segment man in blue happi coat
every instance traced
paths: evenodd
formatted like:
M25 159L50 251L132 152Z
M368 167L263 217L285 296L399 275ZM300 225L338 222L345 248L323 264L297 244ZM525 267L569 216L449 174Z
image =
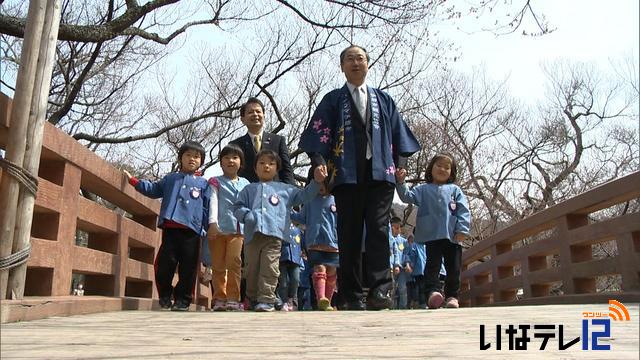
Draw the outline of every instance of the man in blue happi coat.
M340 255L339 282L339 293L348 310L364 310L362 262L361 252L364 226L366 226L365 246L366 250L367 278L370 287L366 303L366 309L375 310L390 308L392 304L390 293L392 287L391 274L389 270L389 230L390 210L393 199L396 167L401 168L407 157L418 151L421 147L399 113L393 100L388 94L378 89L367 86L365 82L368 70L369 56L364 48L352 44L340 53L340 64L347 81L345 85L326 94L318 106L308 126L303 133L299 145L301 149L308 153L312 161L312 167L326 163L329 172L330 186L336 201L337 213L337 229Z

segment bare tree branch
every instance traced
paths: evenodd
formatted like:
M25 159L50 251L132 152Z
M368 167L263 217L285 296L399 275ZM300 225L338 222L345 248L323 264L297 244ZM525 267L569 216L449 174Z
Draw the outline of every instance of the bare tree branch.
M162 8L179 2L181 0L156 0L150 1L140 6L136 1L132 0L126 2L126 11L117 17L98 25L86 25L60 24L58 36L59 40L82 42L103 42L114 39L121 36L138 36L162 44L167 44L177 36L183 33L189 28L193 26L211 24L218 25L220 19L216 18L205 20L189 22L165 38L156 33L151 33L133 25L142 20L148 14ZM0 33L22 38L24 37L24 31L26 24L26 18L19 18L0 14Z

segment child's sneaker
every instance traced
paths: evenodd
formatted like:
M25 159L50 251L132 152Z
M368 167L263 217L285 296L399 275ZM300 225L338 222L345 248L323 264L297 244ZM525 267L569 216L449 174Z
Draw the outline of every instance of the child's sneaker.
M160 309L165 310L170 310L172 307L172 303L170 298L160 298L159 301Z
M459 303L457 299L453 297L450 297L446 299L445 306L447 308L459 308Z
M322 311L328 311L333 310L331 307L331 305L329 299L325 297L323 297L318 300L318 309Z
M171 308L171 311L179 311L184 312L189 311L189 306L190 304L183 301L176 301Z
M215 300L214 304L212 308L212 311L217 312L222 311L226 311L227 309L226 304L224 301L220 300Z
M235 301L227 301L226 306L226 310L229 311L244 311L244 307L239 302Z
M429 309L436 309L441 307L444 300L444 298L442 294L436 291L436 292L431 293L431 294L428 299L428 304L427 304Z
M259 303L255 306L254 310L257 312L273 312L275 309L274 304L260 303Z
M284 311L287 312L293 310L290 307L289 303L284 303L281 308L280 311Z
M296 303L293 299L289 299L288 303L288 307L289 311L297 311L297 308Z
M277 300L276 301L274 305L273 303L275 310L281 311L283 307L284 303L285 304L279 297L275 299Z

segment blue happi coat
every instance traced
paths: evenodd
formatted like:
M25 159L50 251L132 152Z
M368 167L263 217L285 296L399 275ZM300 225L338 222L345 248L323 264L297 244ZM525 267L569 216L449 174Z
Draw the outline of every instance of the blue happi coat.
M324 96L313 115L310 122L300 138L299 147L304 151L310 154L320 154L326 161L332 186L357 183L356 164L356 153L355 132L351 121L361 121L352 117L352 111L356 111L346 83L342 88L333 90ZM368 102L371 124L372 176L373 180L386 181L395 184L395 172L399 157L407 157L420 150L419 144L399 113L393 100L388 94L378 89L367 87L368 95Z

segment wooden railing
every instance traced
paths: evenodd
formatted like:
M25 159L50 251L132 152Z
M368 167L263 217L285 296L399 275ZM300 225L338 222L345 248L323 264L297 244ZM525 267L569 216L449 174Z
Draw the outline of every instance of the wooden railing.
M154 259L161 241L161 232L156 226L160 205L159 201L144 197L128 184L125 176L117 169L75 140L50 124L46 124L39 173L39 185L34 212L31 235L32 253L29 259L25 287L25 299L32 297L52 297L70 295L74 274L82 275L85 296L93 295L123 299L123 308L150 308L158 296L154 281ZM0 93L0 148L5 148L8 136L11 101L6 95ZM210 292L204 284L196 288L198 305L208 305ZM76 245L76 238L78 233L84 233L86 247ZM95 194L99 201L91 201L80 192Z
M463 253L463 265L461 299L465 306L572 303L606 302L611 298L635 302L640 301L640 213L621 211L626 202L640 198L640 171L600 186L531 216L501 231L478 243ZM600 289L606 279L613 285L613 289ZM603 255L603 249L610 253Z

